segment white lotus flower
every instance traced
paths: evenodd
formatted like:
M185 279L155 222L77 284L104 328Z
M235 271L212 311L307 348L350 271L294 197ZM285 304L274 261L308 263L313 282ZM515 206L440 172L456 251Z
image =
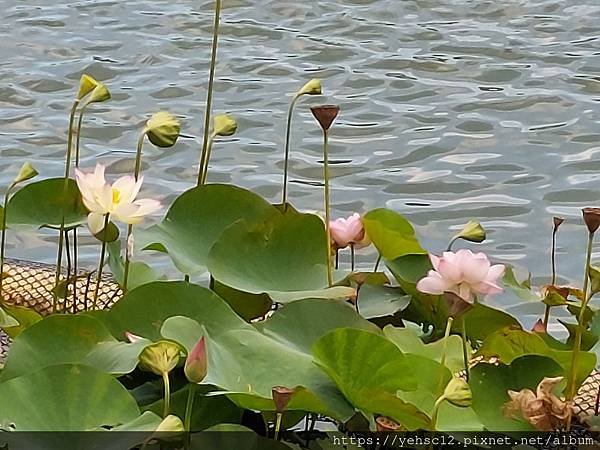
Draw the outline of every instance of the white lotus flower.
M76 181L82 196L83 203L90 212L88 216L88 226L93 234L98 234L104 227L105 216L108 214L111 220L131 224L137 224L147 215L156 211L162 206L159 201L152 199L145 199L135 200L143 182L143 176L136 182L133 176L123 176L110 185L105 179L105 166L97 164L93 173L84 173L76 168Z

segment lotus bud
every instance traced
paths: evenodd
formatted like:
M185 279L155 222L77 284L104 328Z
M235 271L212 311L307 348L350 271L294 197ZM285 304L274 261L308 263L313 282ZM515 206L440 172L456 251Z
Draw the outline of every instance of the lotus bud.
M322 87L320 79L313 79L309 81L297 92L296 97L299 97L303 95L322 95Z
M591 295L595 295L596 293L600 292L600 268L590 265L589 268L589 277L590 283Z
M553 219L554 231L556 232L560 226L565 220L564 218L554 216Z
M600 226L600 208L582 208L583 217L584 221L590 233L595 233Z
M319 123L323 130L326 132L328 131L336 118L340 110L339 106L333 105L325 105L321 106L311 107L311 111L313 115Z
M189 381L193 383L201 383L206 377L208 368L207 351L206 341L204 336L202 336L188 355L185 363L184 370L186 376Z
M296 390L281 386L277 386L272 388L272 397L275 404L276 412L279 413L283 413L296 391Z
M107 87L103 83L99 83L94 89L91 93L89 98L86 102L86 104L97 103L103 102L108 100L112 97Z
M462 407L467 407L471 406L472 400L472 392L466 380L459 377L453 377L445 388L443 395L444 399L455 406Z
M80 79L79 88L77 96L77 101L82 99L96 88L100 83L92 77L86 74L83 74Z
M173 342L163 340L145 347L139 356L140 368L150 371L157 375L162 375L171 372L177 365L180 359L182 349L179 345Z
M383 416L379 416L376 420L376 424L377 432L396 432L400 430L401 426L390 418Z
M165 111L159 111L151 116L151 118L147 121L143 132L147 135L151 143L160 148L167 148L173 146L176 142L179 136L180 130L180 122L175 116Z
M484 229L480 223L476 221L469 221L463 228L456 236L457 239L463 239L467 241L478 243L483 242L486 238L486 233Z
M126 330L125 335L126 339L131 343L135 343L139 341L144 339L143 337L136 335L127 331Z
M155 430L156 433L181 433L185 431L184 425L181 419L174 415L169 415L165 417Z
M221 114L215 116L213 120L213 136L230 136L236 133L237 128L237 124L235 120L230 116L226 114Z
M19 173L13 181L13 185L29 180L35 177L39 174L37 170L28 162L25 162L21 167Z

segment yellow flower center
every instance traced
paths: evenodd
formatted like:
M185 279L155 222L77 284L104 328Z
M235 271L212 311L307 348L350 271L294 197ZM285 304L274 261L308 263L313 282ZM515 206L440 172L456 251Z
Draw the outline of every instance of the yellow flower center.
M113 204L117 204L119 203L121 198L121 194L119 190L114 188L112 188L112 200Z

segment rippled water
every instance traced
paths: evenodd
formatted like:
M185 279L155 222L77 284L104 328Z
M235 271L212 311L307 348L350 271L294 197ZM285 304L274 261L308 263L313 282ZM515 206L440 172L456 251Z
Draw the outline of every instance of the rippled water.
M497 259L528 266L542 282L548 274L551 216L558 213L568 219L559 236L559 269L564 279L580 278L585 233L580 223L580 207L600 204L600 123L600 2L596 0L423 0L419 1L371 0L301 2L284 0L225 0L215 99L216 111L229 111L240 122L238 135L216 145L210 181L231 182L256 190L271 200L279 200L285 112L292 92L311 77L323 78L328 102L338 103L343 111L332 133L333 197L336 216L386 205L410 217L428 248L438 250L445 246L451 231L470 218L481 218L491 239L481 247ZM67 112L82 70L108 83L115 100L94 108L86 121L83 137L83 166L92 166L97 160L109 164L111 174L130 171L137 132L150 113L166 108L182 119L184 136L173 150L163 151L145 147L146 193L158 194L167 203L194 183L199 150L212 24L212 1L14 1L3 0L0 22L0 180L5 186L24 159L34 161L44 176L58 176L62 173ZM297 110L293 135L292 200L300 209L321 209L321 138L307 105L324 100L304 99ZM52 235L34 239L31 234L11 235L10 254L53 262ZM89 239L85 256L93 262L96 250Z

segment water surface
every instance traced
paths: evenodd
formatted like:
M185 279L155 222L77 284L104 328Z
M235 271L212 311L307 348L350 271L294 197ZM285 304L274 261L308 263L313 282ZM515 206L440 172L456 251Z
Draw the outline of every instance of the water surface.
M539 282L545 282L549 272L549 240L553 213L567 218L559 236L559 270L564 281L580 279L585 233L580 222L580 207L600 204L600 106L600 3L596 0L420 0L349 0L306 2L283 0L224 0L215 100L216 112L229 112L239 121L239 134L216 145L209 181L234 183L255 190L273 202L279 200L285 113L293 91L313 76L323 79L327 99L305 99L298 105L294 128L291 199L300 209L319 210L322 205L320 135L307 107L314 102L337 102L343 111L332 133L333 185L332 196L336 217L383 206L397 210L413 221L426 247L437 252L445 246L451 232L471 218L479 218L489 231L489 240L480 247L497 260L530 267ZM144 149L145 194L158 196L167 204L196 181L212 24L212 3L183 0L157 1L0 1L0 185L6 185L24 160L33 161L44 176L61 176L66 142L67 113L82 70L109 84L114 100L90 109L83 135L83 167L103 161L115 176L131 171L137 132L150 114L163 108L181 117L184 136L172 150ZM11 234L10 255L53 262L55 235ZM88 264L94 264L98 248L90 238L83 253ZM373 254L365 254L361 263L370 265Z

